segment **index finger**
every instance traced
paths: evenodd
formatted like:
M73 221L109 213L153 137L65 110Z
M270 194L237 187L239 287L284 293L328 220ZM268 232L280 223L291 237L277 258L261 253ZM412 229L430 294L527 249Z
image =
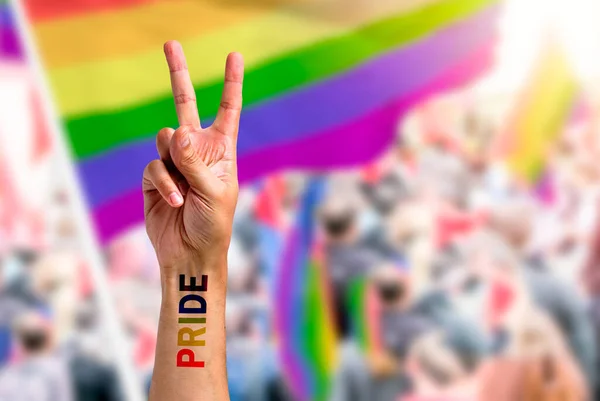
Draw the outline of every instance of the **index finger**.
M164 51L169 68L172 91L175 103L179 124L182 126L190 126L197 128L201 128L196 102L196 98L194 88L188 70L185 56L181 45L176 41L170 41L164 44Z

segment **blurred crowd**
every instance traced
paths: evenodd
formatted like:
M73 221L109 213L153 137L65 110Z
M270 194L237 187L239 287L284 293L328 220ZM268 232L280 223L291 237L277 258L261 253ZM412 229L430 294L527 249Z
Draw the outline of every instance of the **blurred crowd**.
M600 177L598 136L589 119L572 119L570 127L547 148L537 177L532 181L512 174L497 146L501 131L477 113L464 113L454 125L430 112L416 112L402 125L395 145L381 158L370 166L325 175L327 193L314 218L319 220L317 242L322 245L327 282L331 292L331 305L338 337L337 364L331 379L329 400L481 401L546 400L600 400L598 368L600 265L599 197ZM227 329L230 391L234 400L287 400L293 398L277 356L277 335L273 330L274 290L282 253L302 193L314 175L288 174L270 178L241 192L230 258L230 280ZM376 326L381 345L365 349L358 341L349 302L352 284L365 281L378 306L371 324Z
M533 181L512 174L497 146L502 132L493 119L464 106L453 108L446 103L439 107L422 106L401 123L396 142L375 163L337 172L281 173L241 189L229 257L229 284L227 306L227 356L230 393L233 401L287 401L295 398L280 360L274 314L278 277L286 272L282 260L304 191L315 176L325 181L326 192L313 217L318 222L315 245L322 249L324 275L331 297L324 307L331 310L337 337L335 369L330 374L328 399L335 401L442 401L585 400L600 399L599 357L600 323L600 176L598 132L591 117L574 119L544 152L538 175ZM0 401L121 400L110 340L106 337L96 303L95 289L73 225L67 197L59 191L50 197L41 226L44 240L0 247ZM120 237L104 251L110 288L141 384L147 389L152 371L161 293L158 264L142 227ZM357 339L355 317L350 308L351 289L356 282L364 283L376 306L369 321L377 335L377 346L365 348ZM6 224L1 227L2 238L13 238Z
M0 196L0 401L109 401L121 399L119 382L113 362L114 357L97 304L97 292L89 273L87 255L82 254L80 236L75 227L71 201L65 190L64 179L59 170L55 147L39 109L39 97L32 80L30 72L23 62L0 60Z
M40 235L45 239L34 247L29 241L22 241L20 245L7 248L0 255L0 400L23 401L80 401L121 400L117 373L112 363L111 343L106 337L96 303L93 283L79 249L69 217L67 198L59 193L54 200L53 209L59 215L54 222L50 219L45 220Z

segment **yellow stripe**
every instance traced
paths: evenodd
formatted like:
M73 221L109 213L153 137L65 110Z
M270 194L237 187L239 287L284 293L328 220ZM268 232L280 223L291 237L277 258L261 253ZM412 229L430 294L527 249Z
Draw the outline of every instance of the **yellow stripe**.
M256 7L221 7L214 1L201 1L179 0L154 2L133 8L105 13L94 14L36 24L35 31L47 68L57 68L84 62L130 56L134 53L159 48L167 39L176 38L180 40L200 36L211 31L220 30L268 13Z
M376 18L413 9L440 0L411 0L398 4L397 0L378 0L377 5L358 13L353 13L352 18L335 19L321 18L305 13L271 13L231 27L224 30L214 31L193 39L183 41L193 82L198 85L218 79L222 75L225 56L230 50L244 53L247 69L279 54L298 48L322 39L342 34ZM161 47L126 58L101 61L50 70L50 78L61 113L69 116L94 111L118 109L166 93L171 89ZM154 36L149 27L139 31ZM160 41L170 37L160 33ZM46 46L61 46L57 43Z
M532 86L527 93L529 105L520 110L520 117L516 120L515 130L516 140L518 141L516 151L508 161L509 165L515 173L530 179L545 152L549 142L559 134L563 126L555 124L562 124L566 112L565 108L571 106L569 99L576 85L576 81L569 65L560 48L553 47L546 50L546 54L539 60L539 65L534 71Z

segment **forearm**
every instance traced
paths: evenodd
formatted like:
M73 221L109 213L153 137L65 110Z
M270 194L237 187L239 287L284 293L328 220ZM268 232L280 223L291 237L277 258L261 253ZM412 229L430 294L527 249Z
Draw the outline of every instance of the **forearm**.
M181 401L229 401L226 371L225 306L227 274L226 265L226 256L222 255L209 262L187 262L161 269L162 275L163 296L159 324L155 364L149 400L154 401L176 400Z

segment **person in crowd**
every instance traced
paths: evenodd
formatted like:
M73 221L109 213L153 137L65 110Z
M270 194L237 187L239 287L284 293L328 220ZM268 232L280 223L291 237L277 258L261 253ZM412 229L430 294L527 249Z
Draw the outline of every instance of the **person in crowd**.
M594 329L594 338L596 346L600 348L600 224L598 224L595 232L590 242L590 251L585 265L582 271L582 280L586 293L590 300L590 310L589 317ZM596 398L600 397L600 380L597 380L594 392ZM600 352L596 357L596 372L600 372ZM597 206L600 208L600 201Z
M429 280L436 248L435 241L435 221L430 209L418 199L412 199L399 204L386 222L386 232L387 240L395 250L397 255L402 255L401 260L411 275L411 283L413 290L418 294L424 290Z
M274 348L267 341L268 337L262 332L260 315L254 306L235 299L230 299L226 316L227 330L227 360L230 397L231 401L282 401L291 400L289 396L279 369L277 358Z
M487 345L482 334L472 329L474 323L460 317L441 293L431 294L417 298L414 293L410 276L393 265L383 265L374 270L370 278L372 289L376 296L376 301L380 306L376 321L382 346L366 353L358 348L355 342L347 342L342 346L340 366L335 378L332 393L332 400L395 400L411 391L412 387L410 377L404 368L407 356L414 342L421 337L435 331L440 331L448 341L465 372L473 372L487 351Z
M393 266L382 266L371 276L370 289L375 297L377 303L380 307L376 321L380 328L381 346L365 352L353 341L346 341L341 347L339 368L334 379L331 400L336 401L352 400L361 401L366 400L380 401L395 400L410 389L410 384L402 368L402 363L413 341L425 333L434 329L434 325L430 320L411 311L411 298L408 277Z
M464 365L454 349L450 345L450 340L444 336L444 333L435 331L419 338L411 348L406 364L406 370L412 382L411 391L402 401L475 401L476 387L476 378Z
M490 226L504 241L508 246L505 252L513 252L515 259L515 268L521 270L521 276L526 286L526 290L531 296L536 305L550 314L558 326L575 355L577 360L584 372L588 382L591 387L595 386L597 371L596 363L597 345L594 339L594 329L588 315L585 301L581 295L574 286L558 277L547 267L547 263L542 254L532 254L527 252L531 238L533 225L531 220L532 212L531 206L520 202L508 204L494 211Z
M32 310L18 318L14 326L14 336L18 344L20 357L17 362L6 367L0 374L0 401L70 401L74 400L67 362L64 357L57 353L53 329L50 321L40 313Z
M100 325L95 305L89 300L80 302L77 310L75 324L76 332L66 351L69 356L69 371L73 385L73 389L76 401L118 401L122 400L121 388L115 367L111 364L103 348L105 342L101 335Z
M514 319L507 328L506 342L502 350L482 367L479 377L477 401L585 401L589 400L588 386L580 369L562 335L550 317L534 306L520 311L518 318Z
M28 262L23 256L16 253L5 255L1 261L0 280L0 367L8 363L11 357L13 349L12 326L15 318L26 312L29 308L39 303L39 298L35 296L30 286L24 278L23 271L27 268L23 265Z
M514 198L511 200L497 205L491 210L487 226L494 232L499 235L521 260L525 267L532 270L548 271L547 261L543 257L541 253L535 251L532 244L533 240L535 221L534 205L530 199L522 198Z
M39 256L35 251L28 249L20 249L14 251L11 255L7 257L3 269L2 291L5 296L20 301L29 307L35 308L44 307L44 301L39 289L34 284L34 272Z
M336 315L337 328L342 337L349 335L349 322L345 307L348 285L354 280L366 277L370 269L379 263L381 256L365 244L361 237L358 221L358 213L357 206L353 199L333 193L325 201L319 211L319 221L323 234L324 240L325 264L332 291L333 305L333 310Z
M367 247L376 251L386 258L391 259L396 259L400 262L404 262L402 254L391 245L386 235L386 221L390 219L396 209L411 197L412 189L407 179L396 169L385 165L381 166L376 164L363 172L363 180L357 184L368 207L361 215L370 219L369 224L364 233L364 242Z

